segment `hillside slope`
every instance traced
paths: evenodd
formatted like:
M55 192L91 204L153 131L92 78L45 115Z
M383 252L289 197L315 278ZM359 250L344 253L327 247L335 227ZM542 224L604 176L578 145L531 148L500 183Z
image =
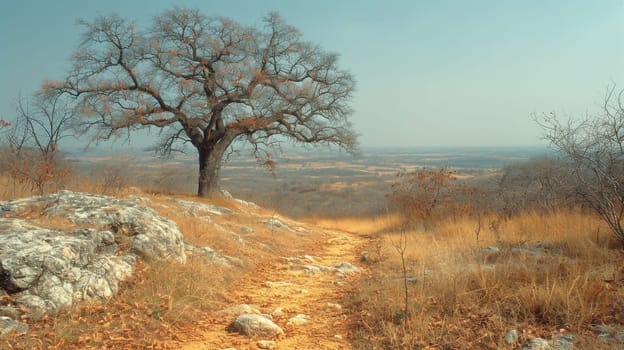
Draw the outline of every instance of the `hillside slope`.
M233 306L245 304L261 313L270 314L273 321L283 329L286 334L276 337L276 349L350 349L348 322L340 304L349 288L352 279L361 277L361 269L348 263L355 261L363 242L361 237L342 232L324 232L304 251L308 254L300 255L303 251L292 251L276 260L259 265L232 288L229 298ZM226 331L227 327L234 320L232 313L227 310L209 315L184 331L184 340L170 343L182 349L215 349L233 347L240 349L255 349L260 345L270 346L271 343L262 342L267 337L249 337Z
M94 214L83 213L82 209L56 210L54 195L43 198L44 206L37 198L4 203L3 220L22 220L37 227L44 227L48 235L56 233L63 235L88 227L95 232L112 232L115 236L112 252L125 255L137 253L136 230L143 232L144 228L116 222L116 218L127 220L126 209L116 207L122 203L131 206L133 211L154 213L175 223L183 236L185 259L167 259L160 261L139 258L133 267L133 276L120 282L119 293L108 299L77 301L69 307L58 307L58 313L33 318L27 312L17 317L30 327L28 331L0 338L0 348L85 349L105 348L116 349L154 348L169 349L252 349L263 348L286 349L350 349L349 320L340 303L354 281L366 275L364 270L356 266L362 249L367 242L365 238L350 233L322 229L313 225L296 222L250 203L232 198L203 199L174 195L146 194L137 189L120 200L103 196L96 197L103 203ZM250 315L272 323L279 331L271 333L253 331L254 325L231 326L240 315ZM6 307L13 307L18 295L5 291L2 300ZM100 223L85 222L84 217L110 215ZM82 220L74 219L72 210L80 211ZM58 196L79 196L83 195L67 192Z

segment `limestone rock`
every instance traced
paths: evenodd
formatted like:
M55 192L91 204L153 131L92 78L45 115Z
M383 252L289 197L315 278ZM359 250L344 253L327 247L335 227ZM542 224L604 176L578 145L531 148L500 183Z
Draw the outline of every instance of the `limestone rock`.
M517 330L513 329L514 330L510 330L506 335L504 339L507 344L515 344L518 340L518 335Z
M192 256L196 256L204 258L208 262L222 265L227 267L236 266L242 266L243 262L238 258L222 255L212 248L207 246L202 247L198 247L188 243L185 243L185 249L187 253Z
M240 333L249 337L257 336L262 337L275 337L284 334L283 330L271 320L264 315L252 314L242 314L236 318L234 322L228 327L229 331Z
M233 198L232 199L232 200L240 204L248 207L254 209L260 209L260 206L252 202L247 201L239 199Z
M54 194L0 202L0 292L9 294L18 307L3 307L2 317L12 316L21 308L27 310L31 318L38 319L46 313L55 313L78 302L87 300L103 302L113 297L118 291L122 282L131 276L137 257L141 256L149 260L173 259L182 262L186 260L185 246L182 234L175 223L158 215L152 209L139 204L148 201L136 199L122 200L106 196L65 191ZM79 228L66 230L40 227L19 217L25 212L33 212L43 216L67 218ZM209 248L192 248L203 253L215 259L224 258Z
M290 228L291 227L282 221L276 218L271 218L264 221L262 222L271 228L272 229L284 229L290 231L294 231Z
M14 332L20 333L24 333L28 331L28 326L20 322L16 321L11 318L3 316L0 316L0 337Z
M185 209L186 209L189 214L193 215L197 215L198 212L206 212L217 216L234 214L232 210L227 208L208 204L200 203L192 201L187 201L179 199L174 200Z
M522 349L525 350L552 350L550 343L546 340L542 338L531 338L533 339L529 339L523 346Z
M19 314L18 310L14 307L12 306L0 306L0 316L7 317L14 319L18 318Z
M574 337L570 334L560 334L553 337L552 343L552 347L557 350L573 350L574 346L573 347Z
M557 334L549 341L545 339L541 338L534 338L530 339L523 345L522 349L525 350L573 350L574 346L573 347L574 337L570 334Z
M327 304L326 302L326 308L329 309L337 311L341 311L342 310L342 306L341 305L336 303L332 303L328 302Z
M620 329L620 330L616 329L616 328L604 325L596 325L593 329L598 339L604 342L611 343L615 343L624 344L624 331Z
M27 309L29 313L30 318L37 320L42 318L47 312L52 312L56 306L51 302L45 300L37 295L28 294L24 294L16 298L16 303L21 306Z
M362 269L347 262L343 262L335 266L336 271L341 274L351 274L358 273L362 272Z
M275 341L267 340L261 340L256 343L256 344L258 348L263 349L273 349L276 347L276 343Z
M282 317L284 315L284 311L282 307L278 307L270 314L274 317Z
M234 198L230 192L224 189L220 189L219 191L221 196L224 198L229 199L234 199Z
M75 301L86 300L107 301L119 290L119 283L132 274L135 257L131 254L116 255L117 245L111 231L99 231L92 229L79 229L66 232L39 228L17 219L0 218L0 226L16 229L0 235L0 289L16 296L16 303L29 309L32 317L37 319L47 312L55 313L64 307L72 306Z
M174 259L184 263L185 257L183 238L176 224L172 221L160 216L152 209L130 200L122 200L107 196L67 191L61 191L56 194L32 197L5 202L0 202L0 216L15 213L33 208L43 208L44 215L65 217L77 224L93 228L106 229L114 232L116 242L128 244L132 252L149 259ZM125 248L121 243L119 248Z
M304 314L298 314L288 320L287 325L290 326L298 326L303 325L309 322L310 322L310 317Z

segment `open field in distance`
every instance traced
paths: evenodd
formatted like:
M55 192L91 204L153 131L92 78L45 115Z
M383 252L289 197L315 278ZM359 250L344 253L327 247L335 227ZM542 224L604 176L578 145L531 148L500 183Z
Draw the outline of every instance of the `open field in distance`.
M273 176L253 158L245 154L232 156L222 167L222 186L236 197L256 202L263 206L273 208L281 213L295 217L315 215L322 216L334 215L339 216L368 215L384 212L387 207L386 197L397 172L429 168L449 167L463 180L475 181L487 186L495 180L501 168L514 162L523 161L547 154L547 149L534 147L514 148L388 148L366 149L356 156L343 153L331 153L325 150L298 152L288 152L276 158L277 166ZM177 191L192 194L196 191L197 164L194 155L178 155L174 158L163 160L150 153L129 155L103 156L93 152L87 155L69 154L83 172L97 172L116 167L130 185L147 186L160 191Z

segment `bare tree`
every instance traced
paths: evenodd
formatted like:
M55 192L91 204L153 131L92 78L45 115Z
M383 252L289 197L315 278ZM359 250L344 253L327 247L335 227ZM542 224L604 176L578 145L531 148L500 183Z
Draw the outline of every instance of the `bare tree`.
M624 228L621 223L624 218L624 113L623 98L624 90L616 91L616 86L611 86L605 96L601 114L578 121L572 120L565 122L559 121L554 113L540 116L536 121L545 129L545 137L564 158L571 165L572 175L576 181L575 190L579 197L596 211L609 226L618 239L624 244Z
M73 135L71 124L74 115L70 106L61 94L48 91L38 91L31 100L18 99L17 116L12 126L9 137L10 145L18 152L27 149L33 149L49 158L53 158L58 149L59 142L63 139Z
M59 151L59 143L64 139L74 135L70 125L74 116L72 109L62 94L46 91L39 91L30 100L18 99L17 116L10 126L8 137L11 156L10 165L10 171L13 176L22 182L27 182L42 195L45 186L52 182L63 183L71 169L58 157Z
M526 210L551 211L564 206L569 202L573 202L571 191L572 183L569 179L570 165L550 157L540 157L523 162L513 163L503 168L497 191L501 206L500 210L507 216Z
M422 171L406 172L401 172L397 173L396 178L391 187L391 192L389 195L390 202L401 210L407 217L408 221L425 220L431 217L435 209L449 200L450 194L454 188L456 179L454 172L443 167L438 170L423 169Z
M206 17L197 10L174 8L155 18L151 27L142 29L115 15L100 17L92 22L81 22L87 29L79 49L73 56L73 68L64 82L48 82L47 87L65 92L75 97L80 111L86 118L85 128L94 132L96 140L106 139L141 128L157 128L162 137L158 147L166 155L181 144L190 143L198 152L199 174L198 195L204 196L216 191L223 156L235 141L247 141L258 158L269 159L272 150L285 140L308 144L333 144L348 150L354 149L357 140L348 119L351 109L348 103L354 89L354 81L350 73L338 67L337 56L303 40L297 29L284 23L280 16L273 13L264 18L264 26L260 28L247 27L223 17Z

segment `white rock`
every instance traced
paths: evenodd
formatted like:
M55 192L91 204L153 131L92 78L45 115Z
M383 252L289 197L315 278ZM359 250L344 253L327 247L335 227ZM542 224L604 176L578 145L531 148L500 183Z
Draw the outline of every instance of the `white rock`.
M140 204L150 202L137 198L123 200L106 196L66 191L55 194L0 202L0 289L16 296L16 305L30 309L30 317L38 318L47 313L54 313L79 301L88 300L103 302L113 297L119 290L121 283L132 275L136 260L139 255L149 261L167 259L186 262L186 250L211 257L214 261L224 261L229 264L242 263L234 258L224 257L208 247L197 248L184 243L183 236L174 222L159 215L152 209ZM39 227L25 220L5 217L33 210L48 216L66 218L79 227L84 226L89 227L69 230L58 230Z
M286 229L284 230L292 231L292 230L288 225L276 218L271 218L264 221L262 222L271 228Z
M303 325L309 322L310 322L310 317L304 314L297 314L297 315L289 319L287 323L288 326L296 326Z
M253 314L242 314L235 319L235 321L227 328L231 331L237 332L250 337L256 336L263 337L274 337L285 334L283 330L271 320L263 315Z
M234 214L232 210L227 208L213 205L178 199L174 200L190 213L190 214L194 215L198 212L206 212L217 216Z
M349 274L358 273L362 272L362 269L347 262L343 262L335 266L335 268L339 273L344 274Z
M275 341L267 340L261 340L256 343L256 344L258 348L263 349L273 349L276 347L276 343Z
M342 310L342 306L341 305L336 303L332 303L328 302L327 304L326 302L326 307L330 309L337 310L335 311L340 311Z
M279 307L277 308L270 314L274 317L280 317L284 315L284 312L282 307Z
M505 342L508 344L513 344L517 342L518 340L518 335L517 330L513 329L508 332L505 337Z
M0 336L6 335L10 333L24 333L28 331L28 327L27 325L4 316L0 316Z

